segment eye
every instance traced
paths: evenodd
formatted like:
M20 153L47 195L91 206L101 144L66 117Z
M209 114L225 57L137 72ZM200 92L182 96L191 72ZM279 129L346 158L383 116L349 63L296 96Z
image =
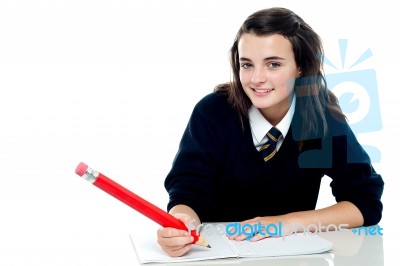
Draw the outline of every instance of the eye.
M244 69L247 69L253 66L249 63L243 63L239 65L241 66L240 67Z
M266 65L270 68L277 68L281 66L281 64L276 62L271 62Z

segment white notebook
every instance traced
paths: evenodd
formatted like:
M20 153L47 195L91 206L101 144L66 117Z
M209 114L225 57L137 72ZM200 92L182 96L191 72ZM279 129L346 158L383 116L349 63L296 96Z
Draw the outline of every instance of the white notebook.
M202 232L203 237L207 240L212 248L203 247L195 245L190 251L183 256L179 257L171 257L166 254L157 243L156 236L157 227L149 227L133 233L130 236L130 237L140 263L163 263L172 262L193 261L208 260L226 258L251 258L272 257L301 255L316 254L325 252L331 250L333 243L316 235L299 233L283 237L273 237L254 242L246 241L231 241L226 236L220 232L214 232L209 230Z

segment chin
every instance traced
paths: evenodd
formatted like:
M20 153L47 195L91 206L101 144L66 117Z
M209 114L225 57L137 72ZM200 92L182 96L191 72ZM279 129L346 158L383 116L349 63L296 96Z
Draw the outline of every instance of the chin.
M269 102L268 100L268 102L256 100L254 101L252 101L252 103L256 108L261 109L267 109L275 105L274 104L274 103Z

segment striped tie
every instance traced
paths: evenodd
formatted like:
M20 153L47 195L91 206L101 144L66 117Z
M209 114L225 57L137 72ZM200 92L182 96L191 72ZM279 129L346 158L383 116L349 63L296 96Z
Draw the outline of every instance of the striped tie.
M265 163L266 162L272 158L276 153L277 152L277 148L276 146L280 136L281 136L281 133L277 128L273 127L268 131L267 135L268 139L267 143L262 146L259 151L264 159Z

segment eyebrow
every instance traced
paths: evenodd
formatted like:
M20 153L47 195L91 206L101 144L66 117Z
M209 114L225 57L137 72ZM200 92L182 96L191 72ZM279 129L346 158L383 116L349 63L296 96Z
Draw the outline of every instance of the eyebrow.
M284 60L286 59L276 56L273 56L265 58L264 59L263 61L276 60ZM247 61L251 62L251 59L245 57L241 57L240 56L239 61Z

